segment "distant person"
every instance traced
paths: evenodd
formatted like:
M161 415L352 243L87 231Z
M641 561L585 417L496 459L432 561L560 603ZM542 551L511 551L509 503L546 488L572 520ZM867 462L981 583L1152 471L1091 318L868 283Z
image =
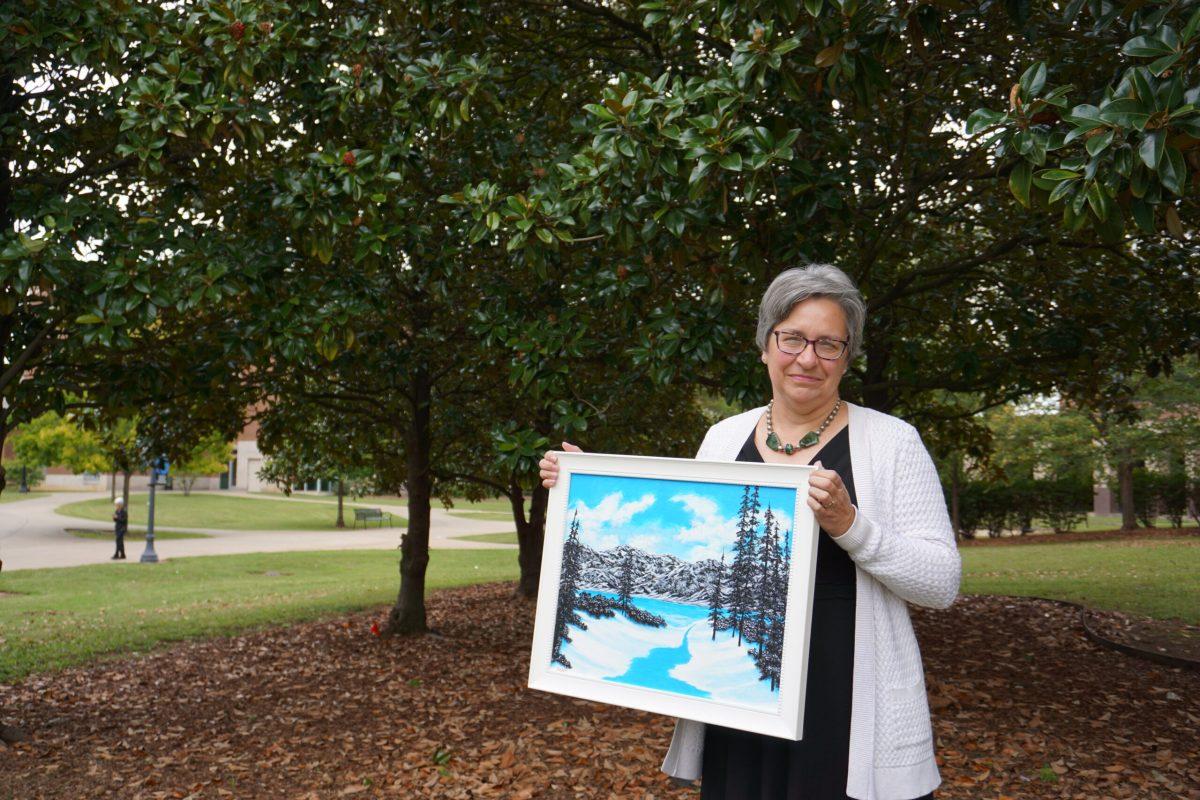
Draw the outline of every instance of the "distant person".
M905 602L941 609L952 604L960 584L960 560L936 468L916 429L900 419L842 400L838 385L861 348L866 306L850 278L836 266L816 264L787 270L774 279L760 302L756 345L773 390L769 404L720 421L709 429L696 457L709 460L813 465L807 501L822 529L817 552L803 740L794 741L680 719L663 769L678 780L701 780L700 800L929 800L940 782L920 654ZM543 486L552 487L558 476L557 456L549 451L540 463ZM563 442L564 451L580 449Z
M123 498L117 498L114 502L115 507L113 517L116 546L116 550L112 559L125 559L124 538L127 532L128 524L128 515Z

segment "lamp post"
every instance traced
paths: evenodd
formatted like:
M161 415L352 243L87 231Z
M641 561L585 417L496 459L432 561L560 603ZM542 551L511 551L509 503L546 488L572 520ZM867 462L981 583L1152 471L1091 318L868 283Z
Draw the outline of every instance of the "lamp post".
M154 549L154 526L155 504L155 492L159 476L165 476L169 467L166 457L160 456L152 461L150 473L148 517L146 539L146 547L140 559L141 563L158 563L158 557Z

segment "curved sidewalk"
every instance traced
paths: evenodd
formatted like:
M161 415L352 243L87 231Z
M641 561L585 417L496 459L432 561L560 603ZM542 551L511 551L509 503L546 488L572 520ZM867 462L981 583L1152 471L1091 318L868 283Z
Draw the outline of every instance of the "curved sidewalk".
M81 538L65 532L67 528L111 532L111 525L58 514L54 510L65 503L94 496L73 492L61 492L0 504L0 555L4 571L108 563L114 547L111 541ZM155 540L155 550L161 560L177 557L262 552L367 549L395 550L406 528L366 528L320 531L251 531L161 526L172 531L203 533L211 538ZM430 546L434 549L516 549L516 545L463 540L459 537L481 534L513 532L512 523L489 520L475 520L452 516L441 508L433 508L431 512ZM144 534L134 533L126 537L127 563L136 562L144 548ZM372 504L394 514L405 517L407 509L399 505ZM269 496L239 495L243 497L290 502L313 502L308 500Z

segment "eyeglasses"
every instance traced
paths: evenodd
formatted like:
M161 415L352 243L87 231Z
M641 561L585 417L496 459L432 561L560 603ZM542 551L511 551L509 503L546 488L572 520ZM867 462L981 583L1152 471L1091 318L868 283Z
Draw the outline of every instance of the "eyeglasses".
M837 360L843 355L848 345L848 341L829 338L809 339L797 332L776 330L772 332L776 338L777 346L780 352L789 355L800 355L809 344L813 345L815 355L824 360Z

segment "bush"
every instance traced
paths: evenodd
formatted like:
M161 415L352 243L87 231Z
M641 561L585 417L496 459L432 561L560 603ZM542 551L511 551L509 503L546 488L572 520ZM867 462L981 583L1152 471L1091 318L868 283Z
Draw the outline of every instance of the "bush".
M1176 471L1165 476L1162 492L1160 496L1161 510L1171 521L1173 527L1181 528L1188 511L1189 482L1186 473Z
M1007 484L998 482L980 481L965 481L960 485L959 498L959 513L961 532L965 538L973 538L979 529L985 530L989 536L995 537L1011 526L1010 522L1015 518L1015 510L1012 488Z
M1046 479L1022 479L1010 482L996 481L967 481L960 486L959 503L960 533L966 538L972 538L977 530L984 529L990 537L999 537L1005 530L1016 528L1024 532L1029 521L1036 518L1042 520L1056 532L1071 530L1084 521L1092 503L1092 487L1090 481L1079 477Z
M1076 477L1051 479L1039 481L1041 495L1039 516L1057 533L1072 530L1077 526L1087 521L1087 513L1093 502L1093 487L1090 480Z
M7 459L3 462L3 466L6 471L6 481L5 492L15 492L20 488L22 463L15 459ZM44 471L39 467L25 465L26 482L30 490L43 482L44 478Z
M1173 527L1182 528L1183 520L1188 514L1189 493L1195 495L1200 492L1194 484L1190 487L1187 475L1179 470L1163 473L1135 467L1133 476L1134 513L1142 527L1153 528L1158 516L1167 516ZM1111 487L1115 497L1119 498L1119 484Z

